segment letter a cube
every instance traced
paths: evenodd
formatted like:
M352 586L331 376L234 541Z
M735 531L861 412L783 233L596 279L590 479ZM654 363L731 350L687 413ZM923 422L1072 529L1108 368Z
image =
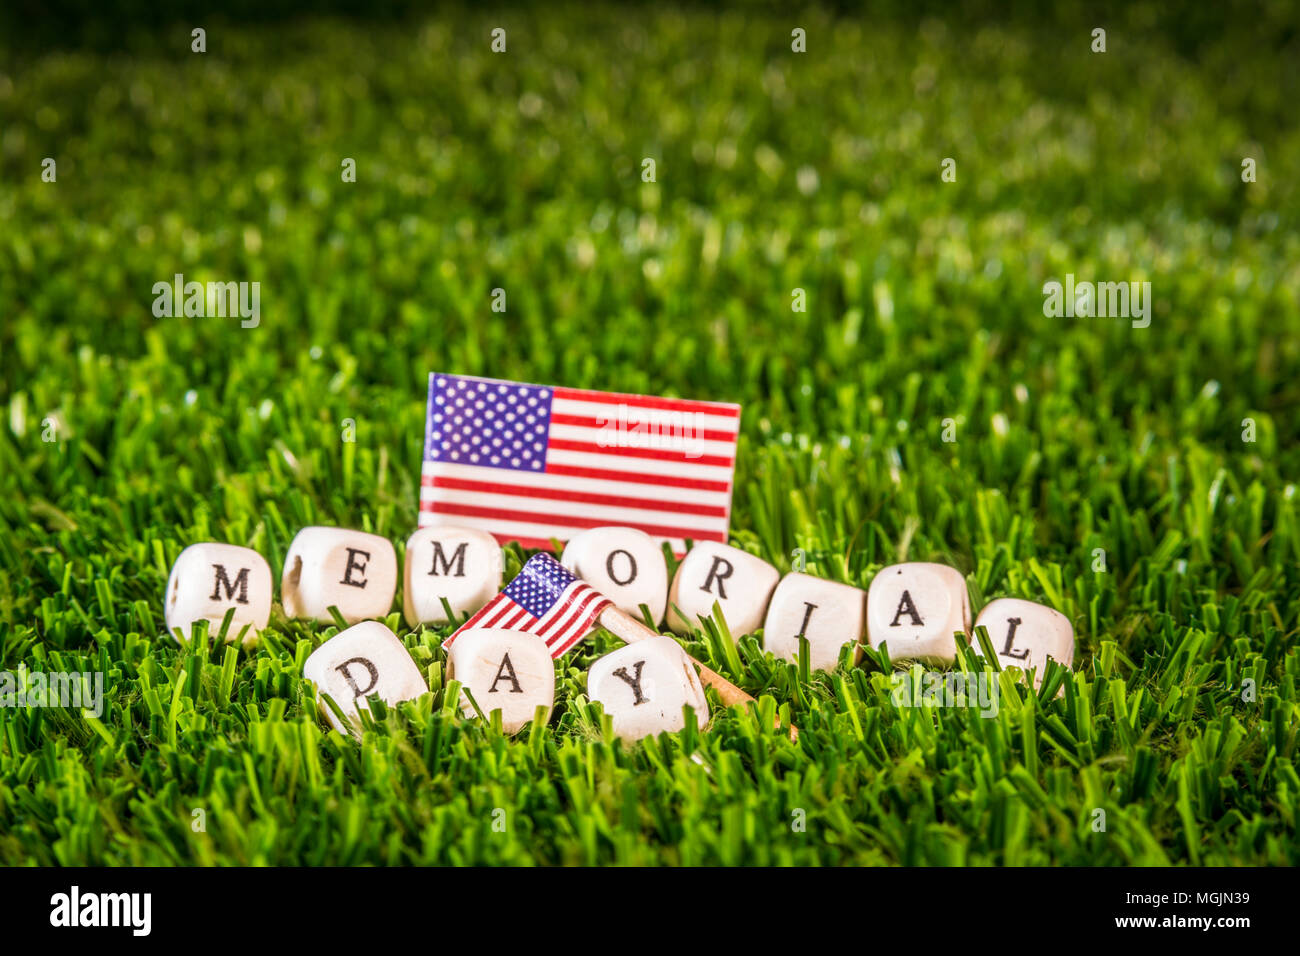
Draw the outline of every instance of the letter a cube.
M365 621L344 630L325 642L310 655L304 665L303 676L315 684L321 708L335 729L357 732L358 708L368 706L366 699L375 694L388 704L416 698L428 691L422 674L403 644L390 629L378 621ZM325 694L331 697L351 726L345 725L324 699Z
M762 624L768 601L780 577L779 571L767 562L738 548L716 542L703 542L695 545L678 566L669 595L668 625L677 634L688 634L701 617L710 617L715 600L719 605L733 637L751 633Z
M1002 598L990 602L977 617L975 627L984 626L1002 667L1018 667L1025 671L1035 670L1034 687L1041 686L1048 657L1067 668L1072 666L1075 644L1073 628L1068 618L1053 608L1020 599ZM972 641L972 648L977 655L984 656L978 641Z
M252 643L268 622L273 596L272 576L269 564L258 552L248 548L227 544L206 542L192 545L183 550L172 567L165 595L164 614L167 631L182 641L189 640L192 624L201 620L208 620L211 634L216 635L227 612L233 608L234 614L226 635L227 642L242 639L244 643Z
M691 705L700 727L707 723L709 714L707 698L691 660L673 638L651 637L625 646L599 659L591 666L588 677L588 695L591 700L600 702L611 719L614 733L628 743L659 732L674 732L685 728L684 705Z
M555 665L545 641L529 633L498 628L473 628L460 631L449 653L449 678L459 681L472 695L480 710L489 718L494 711L501 711L502 728L506 734L514 734L535 717L538 705L545 708L547 721L554 703L555 687ZM467 718L475 716L475 710L467 695L462 693L461 710Z
M387 616L396 592L397 564L395 549L389 539L369 533L335 527L306 527L295 536L286 555L281 584L282 601L287 617L312 619L324 623L334 622L328 608L336 606L346 623Z
M867 625L869 644L874 650L887 643L891 660L914 660L937 663L952 663L956 657L955 632L968 633L970 626L969 598L964 577L955 568L935 563L913 562L884 567L874 578L868 590L867 605Z

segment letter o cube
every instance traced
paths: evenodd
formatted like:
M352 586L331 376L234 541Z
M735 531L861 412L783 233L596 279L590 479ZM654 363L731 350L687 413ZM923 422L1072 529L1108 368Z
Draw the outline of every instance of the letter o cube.
M955 632L968 633L970 628L969 598L964 578L955 568L935 563L914 562L888 566L880 570L869 587L867 601L867 625L869 644L874 650L887 642L891 659L951 663L956 659Z
M344 630L326 641L309 656L304 665L303 676L316 685L318 698L328 720L338 730L356 732L356 725L346 726L323 699L327 693L334 700L350 724L359 719L358 707L365 706L367 697L377 695L389 705L416 698L428 691L424 677L403 644L388 627L378 621L365 621Z
M684 705L693 707L698 725L704 727L710 714L707 699L692 661L675 641L667 637L652 637L627 645L599 659L591 666L588 677L588 695L591 700L600 702L611 719L614 733L624 741L631 742L663 731L674 732L685 728Z
M695 545L678 566L669 595L668 625L677 634L689 634L699 617L710 617L714 601L718 603L732 635L736 637L756 631L762 623L769 599L780 578L780 572L767 562L738 548L716 542L703 542Z
M485 716L501 710L503 732L513 735L535 717L537 706L545 706L548 721L554 703L555 687L555 665L545 641L530 633L498 628L473 628L460 633L449 652L449 678L459 681L472 695ZM477 715L467 696L462 693L461 708L465 717L471 718Z
M164 600L164 616L168 632L182 641L189 640L192 624L201 620L209 620L210 634L217 635L228 609L235 609L226 637L227 642L242 638L245 644L253 642L268 623L273 597L272 575L268 562L257 552L249 548L221 543L204 542L191 545L182 551L171 569Z
M630 527L599 527L582 532L569 540L561 557L561 564L614 602L616 606L636 618L641 619L640 605L646 604L656 627L662 621L667 600L668 582L667 564L660 546L645 532Z
M347 623L386 616L391 609L397 585L397 562L395 549L389 540L378 535L342 528L314 526L302 529L294 538L286 555L281 584L282 601L287 617L312 619L324 623L334 622L328 608L335 605Z
M405 620L412 626L423 623L437 624L449 621L442 599L446 599L456 617L477 612L501 589L504 566L503 551L492 535L481 530L440 525L419 528L407 540L405 555L403 602Z
M1046 662L1049 657L1066 668L1071 668L1075 649L1074 633L1070 620L1055 609L1026 600L1002 598L990 602L977 617L974 627L985 626L1001 667L1018 667L1025 671L1035 670L1034 688L1042 685ZM978 641L972 641L972 649L982 658L983 653Z
M764 625L764 647L779 657L791 661L798 661L800 634L809 641L810 668L814 670L832 670L837 664L841 648L846 644L855 644L852 661L860 659L866 593L859 588L801 573L789 573L781 580L771 598Z

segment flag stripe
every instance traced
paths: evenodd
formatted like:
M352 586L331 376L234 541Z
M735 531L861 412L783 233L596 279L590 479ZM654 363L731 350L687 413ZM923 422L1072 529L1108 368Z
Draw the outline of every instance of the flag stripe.
M567 515L561 519L546 514L500 508L475 506L445 501L433 502L433 509L438 513L470 517L499 519L504 523L522 522L527 523L542 523L550 519L554 527L571 532L608 525L609 519L604 517L588 518ZM726 532L721 530L653 525L639 523L635 525L650 535L669 538L679 537L684 538L691 537L701 540L726 541Z
M536 473L519 473L513 476L502 475L499 469L484 469L472 466L440 463L429 463L423 469L421 498L434 501L437 497L432 484L435 478L445 477L470 481L503 482L530 489L537 488L548 490L564 489L601 494L654 497L664 494L663 489L643 482L613 481L603 478L588 478L569 475L553 475L546 472ZM728 507L729 499L725 492L675 487L671 495L672 501Z
M582 452L588 454L607 455L621 457L628 457L660 461L678 462L687 464L728 468L735 464L732 456L708 455L689 457L685 450L679 451L648 448L614 447L603 447L591 442L560 438L552 438L549 443L549 448L553 450Z
M656 450L676 456L672 460L693 464L702 463L706 457L730 458L735 450L735 441L712 441L690 434L663 432L634 431L634 425L623 430L615 429L606 430L581 426L552 423L549 433L552 448L557 440L580 443L585 451L625 452L639 450Z
M550 419L553 426L559 425L603 431L609 428L611 424L610 419L576 414L566 414L553 412ZM705 429L688 429L687 432L690 438L699 440L734 443L737 436L737 431Z
M699 478L680 478L666 475L656 478L643 473L603 468L548 462L546 470L548 474L577 477L604 478L609 480L642 483L653 483L669 487L705 490L729 494L731 486L729 481L710 480Z
M486 491L469 491L442 489L431 500L443 510L442 506L455 509L470 508L500 510L519 515L521 519L536 522L549 522L573 526L575 522L602 519L605 524L635 524L669 522L674 526L701 531L725 531L728 523L727 515L703 515L632 507L535 499Z
M459 491L476 492L602 505L629 508L667 511L677 513L727 518L726 507L685 502L666 502L648 498L590 493L562 488L550 488L519 486L497 482L479 481L441 476L431 476L421 480L425 486Z
M584 390L556 387L552 391L556 399L607 404L625 404L638 407L677 411L685 411L716 415L739 419L741 406L722 403L663 398L621 393Z

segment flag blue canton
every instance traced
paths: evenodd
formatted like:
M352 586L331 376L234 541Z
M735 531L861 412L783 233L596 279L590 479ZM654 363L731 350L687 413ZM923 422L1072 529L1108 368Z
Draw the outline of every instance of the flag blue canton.
M431 379L425 449L425 461L498 468L540 473L545 471L548 434L550 424L552 393L548 387L501 382L449 375L437 375Z
M576 580L575 576L548 554L537 554L525 564L518 575L505 588L504 593L513 601L524 608L535 617L541 617L554 606L568 586Z

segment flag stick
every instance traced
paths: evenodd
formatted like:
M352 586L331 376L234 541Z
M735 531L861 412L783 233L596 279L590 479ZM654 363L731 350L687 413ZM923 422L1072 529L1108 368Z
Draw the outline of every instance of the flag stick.
M651 637L657 637L661 635L630 615L611 604L597 617L600 625L626 642L632 643ZM689 660L697 667L702 683L714 689L723 703L728 706L741 705L756 702L753 697L707 666L687 655ZM789 730L791 740L796 740L798 735L797 728L791 723ZM776 727L780 726L779 715L776 720Z

